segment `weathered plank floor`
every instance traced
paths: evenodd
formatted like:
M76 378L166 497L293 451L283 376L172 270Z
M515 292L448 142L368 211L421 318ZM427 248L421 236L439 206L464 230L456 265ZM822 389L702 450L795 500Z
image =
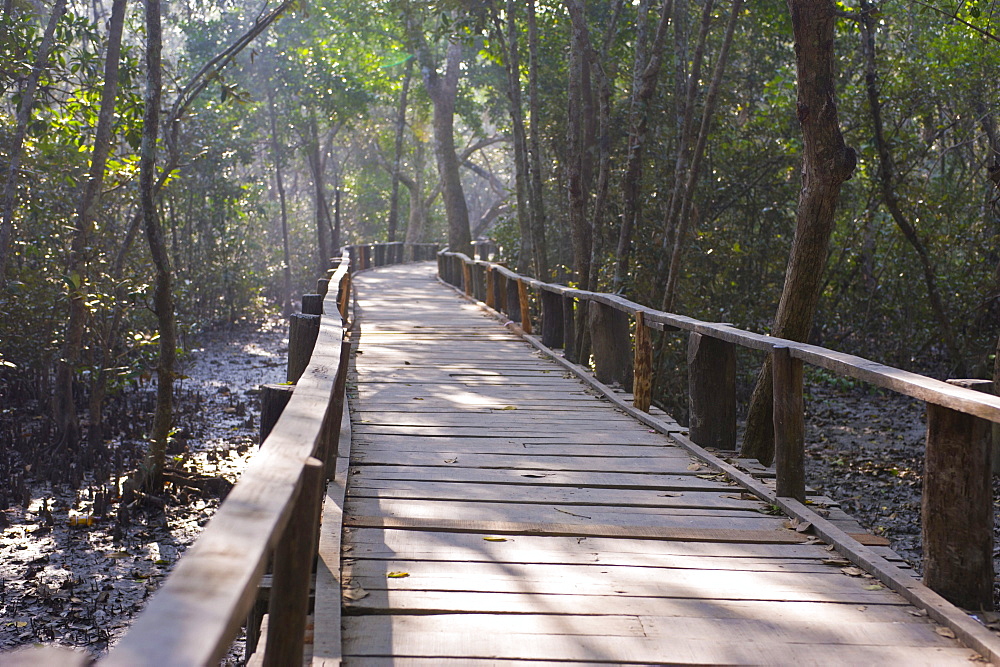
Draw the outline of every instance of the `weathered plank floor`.
M420 264L384 268L357 275L361 329L356 390L352 389L353 454L345 503L343 655L349 665L638 664L943 664L974 660L976 656L894 594L864 576L850 576L834 553L785 526L784 518L763 513L764 505L717 478L668 439L619 412L471 304L435 281L433 265ZM861 530L844 517L845 530Z

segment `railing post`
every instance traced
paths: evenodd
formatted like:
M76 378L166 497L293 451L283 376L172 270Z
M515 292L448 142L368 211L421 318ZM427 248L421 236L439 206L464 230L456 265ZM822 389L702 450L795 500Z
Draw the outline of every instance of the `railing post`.
M517 282L518 294L518 298L521 326L524 333L530 335L533 333L529 298L527 290L527 286L524 281L519 279Z
M320 316L312 314L292 314L290 318L289 339L286 380L290 382L297 382L307 367L319 332L320 324Z
M385 244L379 243L374 244L375 266L382 266L386 265L386 248Z
M468 263L463 260L461 261L462 273L462 284L464 293L468 296L472 296L473 290L471 271Z
M339 287L338 300L339 311L343 320L347 320L348 316L350 301L351 284L352 280L350 272L346 272L343 277Z
M542 343L548 347L553 348L563 347L564 330L563 323L564 314L561 295L542 288L540 292L540 298L542 313Z
M317 287L316 292L324 297L325 297L328 292L329 286L329 278L321 278L317 280Z
M324 294L302 294L302 313L304 314L323 315L323 304Z
M506 309L506 277L499 271L494 268L493 272L494 278L494 309L499 312L504 313Z
M268 667L302 664L305 634L313 560L315 554L322 495L321 487L324 477L324 464L311 456L303 466L301 487L288 523L275 549L273 578L269 610L269 624L263 664Z
M788 347L776 346L772 348L773 392L773 415L776 479L776 496L795 498L801 502L805 502L804 449L803 367L801 360L793 357Z
M922 532L924 583L954 604L970 610L993 610L993 523L991 422L980 418L927 402L927 433L922 498ZM991 382L984 380L949 380L950 384L989 391Z
M607 383L618 382L627 391L631 391L633 383L633 359L627 314L605 304L595 301L589 301L587 307L591 339L591 347L595 362L595 376L600 382Z
M645 323L645 314L641 311L636 312L634 356L633 406L638 409L648 413L650 409L653 376L652 365L652 347L648 328Z
M473 279L473 296L478 301L484 301L485 297L485 267L479 264L474 264L471 268Z
M505 313L510 320L520 322L521 320L519 289L518 290L519 280L512 278L506 278L506 309Z
M724 451L736 449L736 352L735 345L717 338L693 332L689 335L687 358L688 371L689 431L691 440L704 447L714 447Z
M486 271L485 302L488 307L496 309L496 306L494 280L494 271L492 266L487 266Z
M574 363L579 363L579 360L576 348L575 331L575 298L565 294L562 298L563 322L563 354L566 359Z

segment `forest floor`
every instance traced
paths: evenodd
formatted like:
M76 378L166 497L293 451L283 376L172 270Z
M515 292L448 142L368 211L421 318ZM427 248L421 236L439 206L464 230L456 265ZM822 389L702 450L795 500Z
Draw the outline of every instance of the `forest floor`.
M31 504L3 512L0 534L0 652L38 643L80 647L99 657L120 636L187 547L192 544L230 486L225 482L181 488L176 484L164 495L165 505L137 500L123 510L120 502L111 504L104 518L87 519L94 508L92 494L42 483L31 484ZM172 468L235 482L257 447L259 422L258 385L284 381L288 327L276 318L257 326L246 325L192 336L182 361L177 410L179 427L171 448ZM233 664L242 656L241 646L230 652Z
M218 507L222 489L175 489L166 496L165 506L136 502L129 511L113 505L106 518L86 525L94 501L87 493L34 484L30 506L3 511L0 535L0 652L40 642L79 647L100 656L114 643ZM822 379L806 383L808 484L818 492L831 497L869 529L890 539L894 549L920 570L920 499L925 427L922 403L890 393L868 392L863 387ZM174 450L174 467L235 482L256 448L258 428L258 385L283 381L287 340L283 321L271 320L262 325L203 334L190 341L192 349L184 358L183 402L178 406L180 428ZM243 647L238 643L230 653L229 663L239 664Z

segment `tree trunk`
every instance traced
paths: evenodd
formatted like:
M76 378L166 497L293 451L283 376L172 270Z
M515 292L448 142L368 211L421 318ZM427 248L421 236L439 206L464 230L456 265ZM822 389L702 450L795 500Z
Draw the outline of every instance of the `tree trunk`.
M677 180L684 185L680 191L680 202L677 207L671 201L671 212L677 216L668 223L671 228L675 230L661 309L669 311L674 309L677 285L679 279L681 259L692 222L692 211L696 187L719 92L723 75L727 64L736 24L742 8L743 0L734 0L727 28L705 100L701 121L696 143L691 156L687 173Z
M162 41L160 0L145 0L146 52L146 87L144 103L143 130L140 154L140 178L139 189L141 214L155 272L153 307L157 317L159 332L159 356L157 370L157 396L153 427L149 447L141 477L142 487L155 492L162 488L162 476L165 465L167 441L171 428L173 406L172 397L177 340L172 289L172 273L168 252L155 205L156 185L156 144L158 133L162 84L161 77L161 51Z
M835 100L834 51L834 32L837 10L832 0L789 0L795 44L798 87L797 114L803 133L803 161L795 233L772 332L774 336L804 342L812 326L819 299L837 201L842 183L851 177L856 163L856 153L843 142ZM751 400L740 456L756 458L766 465L773 461L773 400L771 391L771 367L768 361L761 369Z
M279 138L277 127L277 114L274 103L274 90L268 85L267 92L271 139L271 148L275 169L275 183L278 194L280 207L283 262L282 312L286 316L292 313L290 252L286 193L284 183L282 167L281 142Z
M863 0L860 7L860 22L863 55L865 60L865 81L873 127L873 136L879 160L879 180L883 202L900 231L917 254L922 270L925 285L932 312L938 325L939 335L948 350L955 368L961 367L964 361L962 348L955 334L938 289L935 271L928 251L913 223L903 211L895 190L896 170L891 149L885 138L877 78L875 43L875 21L872 15L874 9L870 3Z
M448 224L448 242L450 250L471 255L472 247L468 209L460 176L460 162L456 153L454 137L454 117L458 81L462 59L462 47L457 38L452 38L447 49L444 73L439 73L427 43L422 27L411 13L405 16L408 37L414 48L421 70L424 83L433 106L433 119L434 147Z
M325 195L323 171L317 122L314 113L310 113L308 129L309 133L307 149L307 157L312 177L314 189L315 218L317 237L317 248L318 254L317 275L324 276L329 268L330 248L329 250L327 201Z
M13 220L17 197L17 183L24 143L39 81L47 66L54 43L56 26L66 10L66 0L56 0L53 6L30 74L21 92L21 99L17 114L14 135L10 145L2 195L0 198L2 213L0 220L0 290L6 285L6 270L10 255L13 232Z
M568 89L566 169L569 215L573 262L573 278L582 289L589 289L590 268L592 248L592 228L587 217L585 171L585 129L583 120L584 112L584 66L587 59L590 40L581 0L564 0L572 20L572 28L568 72Z
M413 58L407 60L399 103L397 110L394 147L394 157L392 175L392 184L387 239L390 243L396 241L399 211L398 193L400 180L399 176L402 156L403 138L405 127L408 94L412 76Z
M549 279L549 268L545 227L545 219L544 194L542 178L540 130L541 122L538 83L538 34L534 0L527 2L528 37L529 45L529 111L530 117L529 140L529 185L530 221L535 270L537 278L544 281Z
M520 77L520 59L518 49L518 31L516 23L516 0L506 0L506 35L500 23L499 18L494 11L495 32L506 56L504 62L507 79L507 93L512 129L512 141L514 150L516 210L520 239L519 251L517 257L517 269L521 272L530 272L535 254L530 219L529 205L527 144L523 113L521 82Z
M633 74L632 93L630 101L626 165L622 186L623 190L622 217L616 249L612 291L619 293L623 292L629 268L633 232L638 225L642 214L641 186L644 154L648 125L649 103L655 93L662 62L667 28L672 10L672 0L664 0L651 49L648 45L648 17L650 0L640 2Z
M69 310L66 334L57 366L52 407L57 440L61 447L72 448L78 444L80 433L74 394L74 374L80 359L87 318L86 295L87 252L91 230L98 214L107 160L111 147L115 104L118 88L121 45L126 5L126 0L114 0L109 25L102 91L88 178L82 190L71 247L68 274L73 285L69 291Z

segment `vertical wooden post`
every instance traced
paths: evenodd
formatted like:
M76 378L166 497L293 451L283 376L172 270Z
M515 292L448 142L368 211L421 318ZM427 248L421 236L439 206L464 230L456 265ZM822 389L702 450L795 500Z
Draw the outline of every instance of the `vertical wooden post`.
M339 291L339 310L343 320L347 320L350 303L351 285L352 280L350 272L344 274Z
M773 378L773 413L776 479L776 492L778 496L795 498L801 502L805 502L804 441L803 368L801 359L792 358L790 348L776 345L772 350Z
M563 315L563 354L566 359L574 363L579 363L575 340L575 298L567 295L562 297Z
M607 383L617 382L628 391L632 390L633 359L627 314L600 302L590 301L587 308L591 340L591 346L595 364L595 376L600 382Z
M269 608L269 624L263 664L268 667L277 667L302 664L305 633L311 583L311 573L315 553L322 497L323 463L311 456L303 466L301 485L292 514L275 550L273 579Z
M494 296L494 271L492 266L486 266L486 287L485 302L488 307L496 309L496 304Z
M308 314L292 314L290 318L288 356L286 375L286 381L296 383L308 365L320 327L320 316Z
M736 353L735 344L697 333L690 333L687 351L689 407L689 431L691 440L704 447L713 447L723 450L736 449Z
M530 335L533 333L529 298L526 283L520 279L517 281L519 309L521 316L521 326L524 333Z
M466 295L467 296L471 296L473 291L471 272L469 264L461 260L463 289Z
M507 278L506 283L506 315L512 321L521 321L519 289L518 290L519 280L512 278Z
M374 245L374 252L375 266L384 266L386 263L386 248L385 244L379 243Z
M323 315L323 294L302 294L302 313L304 314Z
M970 610L993 610L993 520L991 422L927 402L927 435L922 500L922 515L924 583L954 604ZM949 380L953 384L974 388L992 384L988 381Z
M493 306L496 311L500 312L504 312L506 305L505 296L506 292L505 281L505 277L494 267L493 272L494 278L493 282L494 288L494 302Z
M551 348L558 348L563 346L564 329L563 324L563 308L562 299L559 294L544 289L540 290L540 297L542 312L542 343Z
M329 286L329 278L321 278L317 280L317 287L316 292L324 297L325 297L328 292Z
M634 407L648 413L650 409L653 373L652 368L652 358L653 354L649 331L645 324L645 317L643 311L637 311L635 315L636 321L635 327L633 401Z
M266 384L261 386L260 400L261 400L259 444L262 444L272 430L290 399L294 389L293 385L275 384Z

